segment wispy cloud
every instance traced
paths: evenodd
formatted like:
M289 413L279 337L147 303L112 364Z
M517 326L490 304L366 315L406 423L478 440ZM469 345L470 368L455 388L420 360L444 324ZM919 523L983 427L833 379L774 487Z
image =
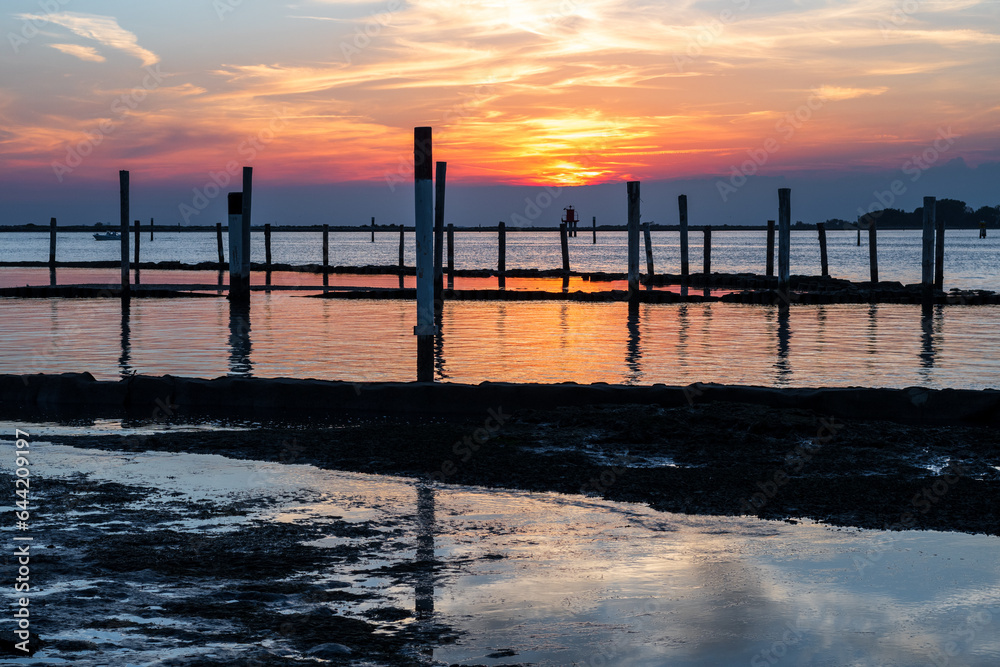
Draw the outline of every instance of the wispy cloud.
M34 14L21 14L16 18L36 22L48 22L61 26L82 37L94 40L106 46L123 51L140 59L144 66L156 64L160 60L157 55L139 45L135 34L122 28L114 17L67 12L38 15Z
M105 62L106 58L97 52L97 50L93 47L74 44L66 44L57 43L48 45L61 52L78 58L85 61L98 62Z

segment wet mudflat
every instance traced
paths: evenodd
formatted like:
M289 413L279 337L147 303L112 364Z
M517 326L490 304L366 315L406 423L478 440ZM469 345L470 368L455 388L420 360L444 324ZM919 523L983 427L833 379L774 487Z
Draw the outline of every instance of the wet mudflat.
M998 437L987 429L911 427L897 424L835 422L814 414L728 405L674 410L632 407L484 415L468 422L347 421L330 425L244 425L244 430L168 428L162 424L21 425L32 433L37 506L33 527L38 582L31 601L43 647L23 664L279 665L284 664L571 665L756 664L995 664L999 658L1000 572L997 537ZM4 481L11 480L8 461L0 461Z

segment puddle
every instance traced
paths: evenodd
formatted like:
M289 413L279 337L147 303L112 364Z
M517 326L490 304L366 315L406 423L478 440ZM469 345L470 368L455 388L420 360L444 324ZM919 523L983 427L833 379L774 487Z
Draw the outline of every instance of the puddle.
M201 534L209 525L222 529L259 520L276 525L318 525L321 533L300 543L335 552L351 545L358 560L309 575L327 590L326 605L339 614L386 614L385 608L412 611L378 629L437 621L458 633L453 643L426 641L410 665L668 665L747 664L911 665L916 664L995 665L1000 661L1000 541L996 537L941 532L886 532L835 528L811 522L784 523L751 518L691 516L656 512L644 506L552 493L530 493L445 485L427 486L409 479L323 470L309 466L235 460L213 455L85 450L33 439L32 474L42 489L47 480L77 477L157 489L157 494L129 499L127 508L155 512L184 499L215 506L242 503L247 513L164 523L178 530ZM94 663L73 659L72 664L142 664L170 657L199 660L214 652L223 660L241 645L204 640L198 646L164 635L153 644L142 632L154 626L182 629L188 620L169 616L153 603L154 618L119 608L100 617L131 624L127 629L63 629L56 638L113 645ZM207 583L185 584L158 575L129 590L132 597L169 589L157 601L226 592ZM36 595L87 589L102 581L95 579L41 582ZM9 664L61 663L64 655L45 648L32 659ZM276 614L294 614L302 609L282 598L272 604ZM260 645L301 657L280 640ZM0 474L10 475L11 459L0 457Z

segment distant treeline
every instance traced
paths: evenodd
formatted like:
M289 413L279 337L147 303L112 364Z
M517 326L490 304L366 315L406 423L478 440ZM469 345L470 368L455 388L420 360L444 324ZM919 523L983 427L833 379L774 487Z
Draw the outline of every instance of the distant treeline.
M936 202L936 216L938 220L943 220L946 228L954 229L969 228L979 228L981 223L985 223L989 227L1000 226L1000 206L984 206L978 209L974 209L961 200L949 199L941 199ZM918 229L922 227L924 211L922 206L910 212L892 208L883 209L859 216L855 224L867 228L874 222L879 229ZM845 222L844 221L827 221L831 224Z

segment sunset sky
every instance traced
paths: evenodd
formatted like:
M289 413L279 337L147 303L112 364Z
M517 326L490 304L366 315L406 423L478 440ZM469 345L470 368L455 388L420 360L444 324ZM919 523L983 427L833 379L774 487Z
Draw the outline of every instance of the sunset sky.
M252 164L266 214L313 217L333 205L354 215L402 215L411 192L412 127L433 126L436 160L447 160L456 216L487 200L501 208L478 222L492 224L524 209L529 186L606 185L567 191L584 207L613 216L625 201L605 202L613 184L642 179L650 203L669 200L682 184L705 199L703 209L734 223L749 203L770 202L779 183L809 189L840 182L841 192L830 214L799 208L820 218L851 215L900 178L909 191L893 205L916 206L923 193L964 198L974 205L999 204L1000 122L1000 2L971 0L821 1L731 0L655 3L620 0L350 1L176 0L170 3L130 3L90 0L6 0L2 6L0 127L2 196L7 210L3 223L45 220L58 209L67 223L114 217L118 169L128 169L151 214L174 223L211 180L225 181L227 168ZM183 222L213 224L223 196ZM926 193L917 180L946 189Z

